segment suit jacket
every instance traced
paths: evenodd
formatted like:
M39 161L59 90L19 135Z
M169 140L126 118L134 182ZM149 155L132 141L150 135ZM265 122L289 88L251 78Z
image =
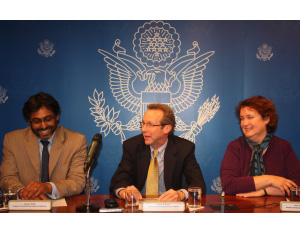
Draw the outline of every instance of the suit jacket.
M168 142L164 156L164 179L166 190L172 189L176 190L184 188L186 189L190 186L201 186L203 194L207 191L200 167L196 160L194 153L195 147L194 143L179 137L172 135L168 136ZM143 135L141 134L123 142L123 155L120 163L116 171L111 180L110 188L110 192L114 195L115 188L116 189L133 185L141 191L145 184L150 163L151 157L150 145L145 145ZM183 175L185 176L186 182L185 186L182 184L183 180Z
M60 195L60 197L65 197L81 193L85 185L85 176L83 168L87 153L87 145L85 136L76 132L67 129L61 126L57 126L50 153L49 164L49 173L50 181L55 184ZM29 126L27 128L11 132L5 135L4 139L3 154L1 169L1 185L9 184L16 188L17 190L25 186L32 181L40 181L40 157L39 152L38 139Z

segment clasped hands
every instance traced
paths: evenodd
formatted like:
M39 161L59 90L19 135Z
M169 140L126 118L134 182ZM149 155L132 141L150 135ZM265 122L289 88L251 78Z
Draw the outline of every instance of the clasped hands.
M161 202L168 202L177 201L181 201L185 199L185 196L183 192L179 190L176 191L172 189L169 189L169 190L159 196L158 201ZM123 199L125 199L125 191L127 191L132 190L136 192L137 196L139 196L139 199L142 199L142 196L139 191L135 186L131 185L131 186L126 187L126 189L122 189L119 193L119 196Z
M45 183L32 181L23 189L22 189L18 192L18 196L23 200L46 200L48 199L46 195L52 192L52 185L49 183Z
M259 187L256 191L245 193L236 194L236 196L241 197L255 197L264 196L265 194L264 190L263 190L264 187L267 191L268 195L283 196L287 193L289 197L290 195L290 189L297 186L294 182L290 180L283 177L270 175L264 175L262 176L258 176L261 181L266 181L264 182L269 184L268 185L263 187L263 188Z

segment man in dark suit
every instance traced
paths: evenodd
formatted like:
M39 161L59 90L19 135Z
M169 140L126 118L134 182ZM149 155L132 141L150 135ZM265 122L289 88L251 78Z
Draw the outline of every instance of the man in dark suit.
M158 165L158 189L156 189L156 194L159 195L159 201L180 201L186 199L188 195L187 188L192 186L202 188L202 193L206 193L206 188L200 167L196 160L194 153L195 147L194 143L174 135L174 131L176 123L174 113L172 109L166 105L162 104L150 104L141 122L142 134L126 140L123 144L123 154L122 159L116 171L111 180L110 191L113 195L123 198L126 190L135 190L140 193L148 195L149 185L147 181L149 177L150 169L152 162L156 158ZM187 186L182 186L183 176L185 176ZM157 156L153 156L156 150L159 150Z

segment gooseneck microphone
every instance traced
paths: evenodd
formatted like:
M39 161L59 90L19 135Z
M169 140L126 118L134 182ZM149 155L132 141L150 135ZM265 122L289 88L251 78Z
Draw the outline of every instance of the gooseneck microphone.
M97 133L93 138L88 152L87 157L84 163L84 171L86 172L88 169L93 163L95 159L98 155L102 141L102 137L101 134Z
M101 134L97 133L93 138L88 153L87 157L84 163L84 170L86 173L86 200L87 204L84 204L76 207L76 211L81 212L89 213L92 212L99 212L100 206L101 205L95 204L90 204L91 189L90 188L90 176L91 168L99 153L102 143L102 138Z

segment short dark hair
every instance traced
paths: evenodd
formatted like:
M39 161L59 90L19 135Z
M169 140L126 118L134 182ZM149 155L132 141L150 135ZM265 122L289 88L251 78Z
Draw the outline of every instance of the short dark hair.
M24 105L23 110L23 115L27 123L28 122L29 122L31 114L37 111L43 106L50 110L54 113L55 116L60 115L61 112L59 104L50 94L42 92L40 92L35 95L31 96Z
M147 107L148 110L162 110L164 113L163 117L161 121L161 124L170 125L172 126L172 130L169 133L169 135L174 133L176 124L175 116L173 110L167 105L165 104L156 103L152 104L149 104Z
M267 125L267 132L273 134L277 130L278 122L279 117L274 104L273 101L269 100L262 96L254 96L240 102L236 108L235 112L238 119L240 119L240 112L241 108L248 107L257 111L262 117L263 118L269 117L270 119L269 123Z

